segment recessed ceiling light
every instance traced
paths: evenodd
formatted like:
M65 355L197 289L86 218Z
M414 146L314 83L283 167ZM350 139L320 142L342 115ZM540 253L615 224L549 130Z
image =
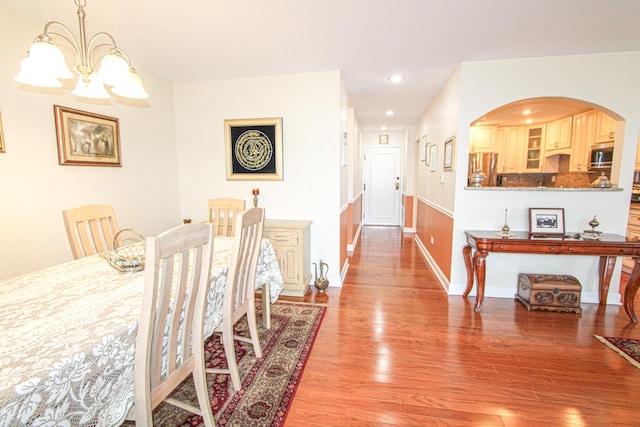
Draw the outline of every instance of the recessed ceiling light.
M380 129L383 131L386 131L387 129L387 127L386 126L382 126Z
M391 76L387 79L392 83L399 83L403 81L404 80L404 76L397 74Z
M526 124L530 124L533 123L533 119L526 119L525 122Z
M387 110L385 114L388 116L393 116L394 114L395 113L391 110Z
M528 109L524 110L522 112L523 115L528 115L532 113L532 110Z

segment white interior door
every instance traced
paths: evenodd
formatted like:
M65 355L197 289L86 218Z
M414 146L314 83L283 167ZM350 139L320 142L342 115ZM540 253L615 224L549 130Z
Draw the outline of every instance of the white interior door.
M401 225L401 207L402 147L396 146L390 147L365 147L364 152L365 156L363 169L364 177L364 200L363 225Z

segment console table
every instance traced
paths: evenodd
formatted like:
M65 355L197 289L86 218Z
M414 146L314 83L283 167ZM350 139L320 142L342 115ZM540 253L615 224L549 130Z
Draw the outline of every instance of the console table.
M498 231L466 231L467 245L462 249L468 276L467 287L462 297L467 297L473 288L474 278L477 283L477 293L475 311L480 312L482 307L485 287L485 261L490 252L561 255L582 255L599 256L599 303L605 306L613 269L618 256L634 258L634 265L623 296L623 304L626 312L633 322L638 323L634 311L634 303L635 295L640 285L640 241L629 240L624 236L612 234L603 234L599 240L563 237L555 238L540 238L532 237L526 232L513 232L507 237L500 235Z

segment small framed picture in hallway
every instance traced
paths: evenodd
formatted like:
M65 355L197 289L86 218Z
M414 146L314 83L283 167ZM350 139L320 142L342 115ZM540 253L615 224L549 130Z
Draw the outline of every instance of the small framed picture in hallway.
M428 166L429 164L429 170L432 172L436 172L437 168L436 164L437 156L437 146L435 143L431 143L429 147L429 161Z
M455 136L453 136L444 141L444 162L443 166L445 171L449 170L449 171L453 170L453 165L455 161Z

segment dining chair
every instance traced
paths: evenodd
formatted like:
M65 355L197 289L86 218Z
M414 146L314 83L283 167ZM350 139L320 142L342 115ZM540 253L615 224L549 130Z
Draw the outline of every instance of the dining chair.
M103 252L112 249L114 236L117 232L118 228L114 209L111 205L85 205L79 207L63 210L62 213L68 238L74 259L77 259Z
M212 225L200 223L182 225L146 239L146 268L144 274L144 289L142 310L136 339L134 369L134 406L128 416L135 415L136 426L153 426L152 410L163 401L203 417L205 426L211 427L215 425L207 389L204 354L204 323L213 239ZM168 396L190 373L193 377L199 408Z
M217 373L230 374L235 390L241 390L241 383L234 346L234 339L252 344L256 358L262 358L262 353L256 320L255 291L256 270L261 243L264 219L264 208L252 208L236 216L237 223L231 259L225 284L222 321L215 331L222 333L222 337L228 368L207 368L206 373ZM234 335L234 325L246 314L250 337Z
M235 220L237 215L245 210L245 201L240 199L230 198L217 198L208 200L208 222L213 223L214 225L214 234L217 236L234 236L235 230Z

